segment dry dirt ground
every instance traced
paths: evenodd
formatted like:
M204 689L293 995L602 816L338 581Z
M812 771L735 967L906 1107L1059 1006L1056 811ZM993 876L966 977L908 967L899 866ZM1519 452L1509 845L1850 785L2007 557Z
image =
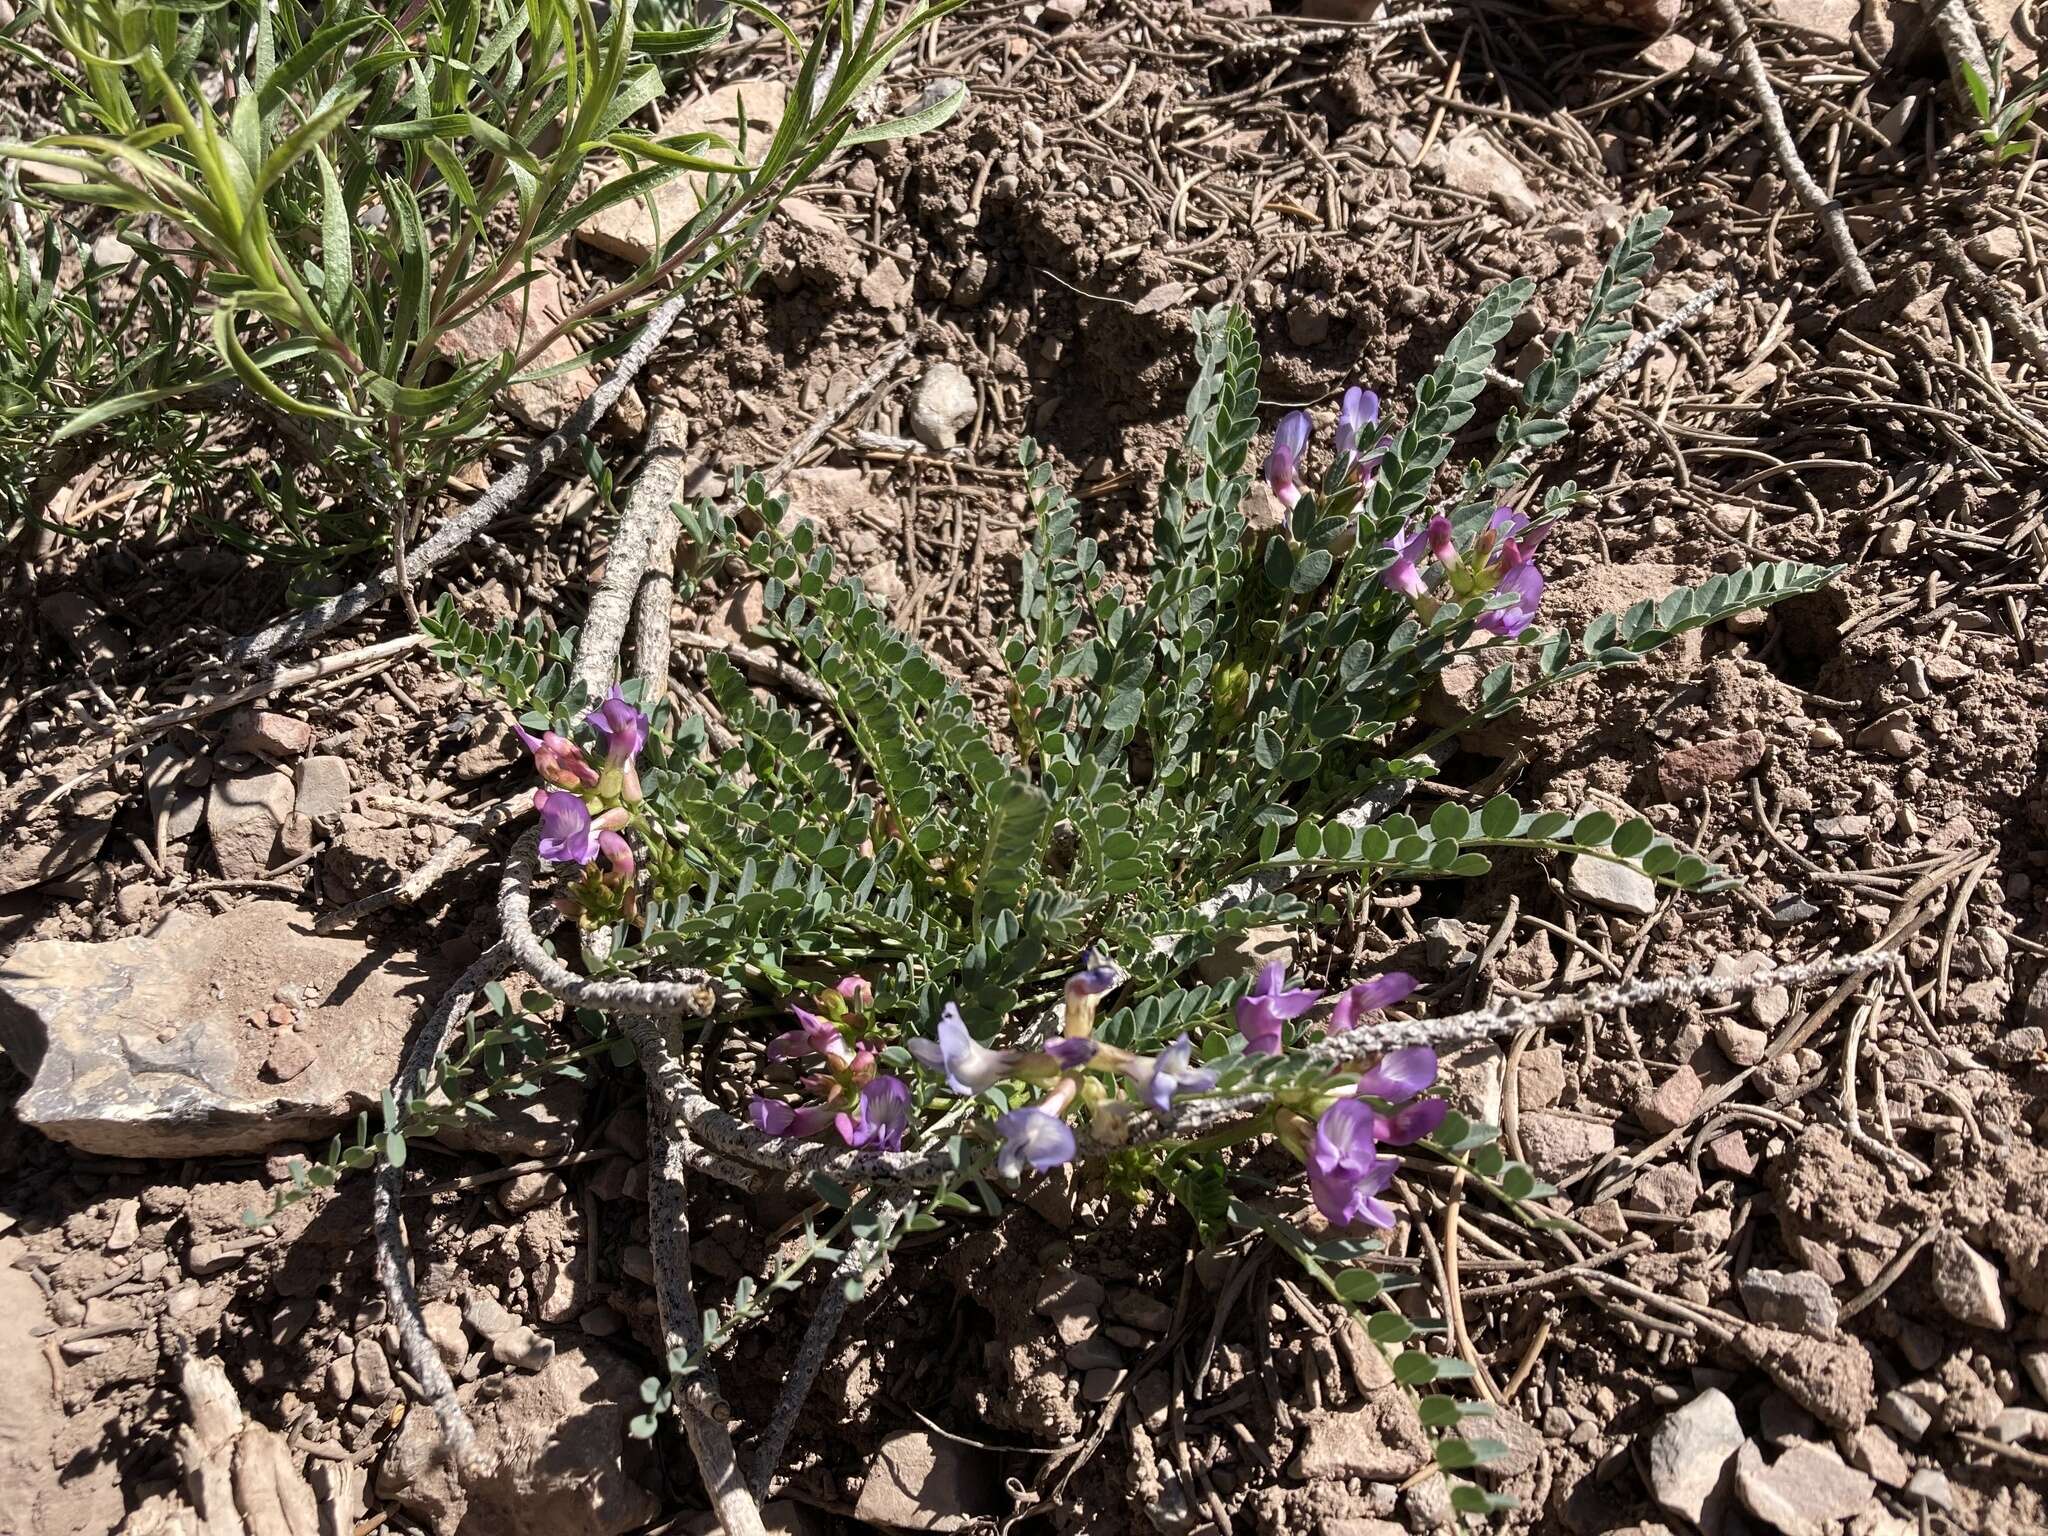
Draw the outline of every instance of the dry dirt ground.
M2028 158L1994 171L1973 150L1917 6L1782 0L1752 22L1806 162L1844 207L1879 293L1858 301L1774 162L1715 10L1692 4L1667 39L1479 0L1380 31L1267 15L1267 0L1188 5L1082 0L966 10L916 64L972 83L974 104L939 135L843 160L771 243L755 291L659 358L640 389L684 408L698 489L775 460L907 340L870 401L836 423L793 478L799 503L935 653L984 686L1024 527L1017 439L1036 434L1072 474L1117 573L1143 580L1149 472L1175 434L1195 307L1239 296L1259 327L1271 402L1322 408L1360 379L1399 399L1490 283L1530 274L1539 296L1503 367L1573 318L1624 215L1661 202L1675 215L1638 328L1714 289L1705 310L1597 401L1547 471L1592 493L1547 553L1558 611L1583 617L1751 557L1846 563L1832 592L1725 628L1465 741L1437 793L1628 801L1749 877L1732 893L1628 912L1583 899L1556 869L1510 862L1485 882L1391 894L1296 951L1322 977L1392 958L1426 978L1428 1007L1890 943L1911 980L1648 1011L1512 1041L1459 1062L1457 1090L1566 1191L1591 1236L1530 1231L1419 1177L1388 1263L1424 1279L1499 1416L1510 1531L1843 1533L2048 1532L2048 774L2044 596L2043 198ZM246 1235L301 1130L256 1116L225 1154L140 1131L113 1156L0 1124L0 1531L75 1536L149 1524L178 1471L181 1351L221 1359L243 1407L326 1492L332 1529L496 1533L701 1529L702 1495L680 1439L622 1437L655 1354L638 1080L604 1068L472 1151L417 1148L406 1205L437 1340L504 1456L493 1483L463 1492L401 1376L369 1260L367 1187L357 1182ZM1449 1519L1359 1341L1261 1247L1196 1256L1183 1219L1056 1181L1004 1217L913 1242L846 1324L784 1459L775 1509L790 1527L1395 1535ZM0 904L0 942L118 940L171 928L253 1100L321 1099L479 948L496 854L462 861L419 905L306 948L309 920L410 873L447 839L449 822L522 783L503 724L415 651L268 699L284 722L205 718L143 780L131 758L63 824L97 858ZM190 529L165 536L138 510L124 540L43 544L12 576L26 619L6 657L0 747L15 811L106 724L177 704L213 645L282 611L286 579ZM601 564L608 513L581 477L553 485L450 578L467 611L576 620ZM707 1190L691 1213L704 1300L777 1262L805 1200ZM746 1458L818 1292L815 1284L718 1362ZM119 1032L128 1071L175 1072L190 1042L154 1016L105 1017L84 1000L84 1036ZM912 405L942 361L966 374L974 408L950 451ZM678 626L721 643L746 636L747 595L722 587L679 607ZM120 487L86 479L51 511L120 516ZM572 293L612 256L570 243L558 279ZM620 485L639 452L630 421L600 444ZM714 60L714 82L774 67L738 47ZM328 651L402 635L390 611ZM2030 59L2030 17L1989 21Z

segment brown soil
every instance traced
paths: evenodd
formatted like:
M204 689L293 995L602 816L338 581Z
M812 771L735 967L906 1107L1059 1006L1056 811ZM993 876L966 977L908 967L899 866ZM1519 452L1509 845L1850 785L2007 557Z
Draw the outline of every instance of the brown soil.
M1099 0L1068 26L1032 7L960 13L928 67L974 84L971 108L934 138L847 157L809 194L846 236L776 235L758 287L666 352L641 386L686 408L699 489L774 460L905 334L915 357L817 450L797 484L844 554L937 654L982 686L1026 527L1015 443L1034 434L1075 480L1113 570L1143 578L1149 471L1176 435L1195 306L1241 298L1258 326L1272 403L1321 405L1354 380L1400 399L1489 284L1526 273L1539 295L1501 366L1575 318L1624 213L1663 203L1676 215L1637 325L1722 282L1723 298L1604 396L1548 473L1592 492L1545 557L1562 604L1653 595L1675 577L1765 557L1846 563L1835 589L1543 705L1452 760L1443 793L1499 788L1559 806L1616 796L1748 876L1739 889L1624 919L1569 897L1560 870L1527 863L1367 914L1308 958L1332 973L1391 955L1426 977L1430 1007L1889 941L1903 949L1912 999L1817 992L1637 1013L1523 1041L1470 1076L1497 1094L1509 1145L1529 1157L1576 1125L1612 1130L1566 1192L1619 1255L1552 1242L1421 1180L1389 1261L1441 1289L1502 1408L1508 1530L1679 1531L1651 1497L1646 1441L1670 1410L1719 1385L1754 1441L1835 1443L1879 1479L1875 1505L1838 1531L2048 1532L2046 1440L2002 1433L2007 1409L2048 1410L2048 702L2042 686L2048 390L1988 296L2042 324L2041 197L2027 160L1993 173L1973 156L1909 4L1877 35L1793 0L1754 21L1808 161L1841 201L1882 291L1857 304L1771 160L1745 89L1636 36L1493 4L1385 34L1266 17L1264 0L1191 7ZM1371 1370L1278 1254L1247 1244L1197 1259L1187 1221L1079 1181L912 1245L847 1321L785 1457L784 1498L846 1530L881 1441L929 1425L1014 1491L1020 1531L1373 1533L1442 1528L1441 1483L1300 1471L1311 1425L1372 1398ZM362 1519L427 1528L380 1467L408 1399L364 1389L360 1362L389 1337L369 1259L366 1185L300 1206L215 1272L194 1273L194 1248L239 1242L282 1160L112 1161L57 1147L8 1119L0 1128L1 1532L106 1533L175 1475L174 1341L223 1358L248 1410L311 1455L369 1466ZM144 933L174 908L283 895L318 913L401 879L446 839L443 812L488 804L521 781L501 728L458 683L415 656L273 699L350 765L356 806L319 830L311 859L258 886L218 884L203 831L152 855L157 831L137 775L95 866L0 902L0 942ZM603 1072L565 1103L577 1157L507 1178L502 1158L422 1147L408 1211L427 1301L486 1291L543 1334L654 1370L642 1114L631 1075ZM286 579L196 535L167 550L136 512L129 540L48 543L16 575L32 631L5 661L0 762L23 785L87 725L169 706L213 645L280 612ZM579 619L610 517L581 480L556 484L451 580L471 613ZM692 1210L704 1302L787 1257L798 1203L710 1189ZM1747 1333L1740 1349L1655 1301L1745 1320L1744 1275L1811 1270L1848 1314L1832 1338ZM817 1285L718 1362L741 1431L765 1423ZM462 865L404 922L451 966L477 954L495 856ZM967 370L981 403L957 457L900 447L913 385L939 359ZM1960 1315L1935 1259L1959 1238L2002 1279L2005 1327ZM1101 1288L1102 1364L1078 1366L1046 1291L1071 1273ZM670 1519L705 1507L679 1437L629 1466ZM119 633L90 682L48 599L78 593ZM1744 767L1676 800L1674 752L1749 733ZM1678 36L1727 51L1711 7L1692 7ZM696 595L680 618L718 632L731 592ZM1902 1391L1925 1411L1918 1439L1879 1403ZM571 292L607 257L569 250L560 275ZM1663 1113L1688 1072L1704 1091L1673 1129ZM636 444L614 435L604 452L624 485ZM1934 229L1968 252L1966 274L1944 266ZM346 645L403 633L392 612ZM133 1204L134 1241L109 1251L118 1217Z

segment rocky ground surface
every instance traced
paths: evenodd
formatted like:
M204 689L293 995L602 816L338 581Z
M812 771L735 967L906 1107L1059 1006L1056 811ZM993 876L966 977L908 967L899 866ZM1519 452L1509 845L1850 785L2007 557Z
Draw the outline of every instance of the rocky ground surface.
M1552 473L1592 493L1546 554L1557 615L1582 619L1753 557L1846 563L1829 593L1728 624L1463 739L1439 792L1632 805L1747 876L1733 892L1673 903L1599 865L1508 863L1483 883L1386 894L1340 930L1274 937L1321 977L1394 961L1423 976L1430 1008L1704 967L1738 971L1878 942L1900 949L1905 986L1763 991L1725 1007L1663 1007L1470 1051L1454 1065L1459 1098L1564 1190L1586 1233L1527 1231L1443 1181L1414 1178L1387 1263L1425 1280L1511 1451L1485 1476L1519 1501L1507 1530L1844 1536L2048 1531L2048 793L2042 372L2043 200L2027 160L1994 171L1972 152L1918 6L1788 0L1751 14L1807 162L1842 204L1879 292L1856 300L1772 157L1716 11L1692 5L1663 37L1478 0L1378 30L1268 14L1267 0L1061 0L960 13L916 70L967 78L975 103L940 135L846 157L773 232L755 291L667 350L600 447L619 484L633 473L645 398L682 408L693 489L714 495L822 419L835 423L790 478L796 500L899 621L983 691L1025 527L1016 441L1035 434L1073 478L1117 576L1144 579L1150 469L1175 435L1195 307L1241 297L1261 331L1271 401L1321 407L1349 382L1409 386L1490 283L1527 273L1539 295L1504 367L1573 319L1624 216L1659 201L1677 214L1637 324L1713 301L1590 408ZM141 513L128 540L44 545L0 694L0 807L19 830L0 851L0 1037L9 1110L0 1132L0 1532L176 1531L202 1485L253 1532L613 1533L710 1529L681 1442L625 1434L655 1360L644 1115L633 1075L603 1068L415 1148L406 1200L430 1331L499 1468L466 1487L439 1456L371 1273L368 1186L353 1180L252 1230L296 1154L375 1107L405 1033L481 946L498 850L463 858L410 907L323 935L314 921L419 869L463 815L519 789L516 743L385 614L352 663L109 754L110 728L185 702L213 646L282 610L284 577L199 532L162 537ZM1447 1527L1419 1423L1375 1351L1255 1244L1201 1254L1175 1211L1054 1179L1003 1218L914 1241L847 1322L788 1450L771 1513L786 1528L1393 1535ZM576 622L601 563L608 510L582 477L556 482L454 578L465 611ZM692 1209L697 1286L710 1303L789 1256L808 1196L709 1188ZM816 1298L816 1285L718 1362L747 1456ZM551 278L559 302L633 254L645 232L617 218L564 243ZM759 598L722 586L678 606L686 651L747 641ZM735 46L681 117L729 122L770 61ZM513 433L554 426L593 381L575 369L505 399ZM120 496L87 473L50 515L101 516ZM1993 0L1986 24L2030 60L2031 21ZM1447 721L1476 679L1452 675L1426 708ZM75 779L56 820L25 809Z

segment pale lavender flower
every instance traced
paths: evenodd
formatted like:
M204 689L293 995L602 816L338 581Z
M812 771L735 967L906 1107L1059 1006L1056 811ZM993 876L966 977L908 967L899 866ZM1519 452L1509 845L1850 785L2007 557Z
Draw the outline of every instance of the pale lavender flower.
M1019 1061L1018 1052L992 1049L975 1040L954 1004L948 1002L943 1008L935 1039L915 1038L904 1042L913 1056L928 1069L943 1073L952 1091L965 1097L976 1096L1009 1074Z
M1339 458L1349 457L1357 453L1363 430L1379 421L1380 401L1373 391L1355 385L1346 391L1341 404L1334 436L1334 451Z
M996 1158L997 1172L1006 1179L1019 1178L1026 1167L1042 1173L1071 1161L1077 1153L1077 1143L1072 1129L1059 1117L1036 1107L1027 1106L1009 1111L995 1120L995 1129L1003 1139Z
M1276 430L1274 444L1264 464L1263 473L1266 482L1283 505L1291 508L1299 499L1301 491L1298 481L1301 459L1306 449L1312 426L1311 418L1306 411L1296 410L1283 417Z
M1167 1113L1174 1098L1181 1093L1204 1092L1215 1087L1219 1076L1214 1069L1192 1067L1193 1046L1190 1035L1184 1032L1154 1058L1134 1058L1122 1068L1148 1104L1162 1114Z
M1399 1169L1399 1159L1380 1156L1374 1139L1374 1111L1360 1099L1346 1098L1334 1102L1318 1120L1305 1158L1311 1193L1319 1212L1336 1227L1348 1228L1363 1224L1388 1229L1395 1224L1394 1212L1380 1199Z
M1385 1145L1407 1145L1431 1135L1442 1126L1449 1114L1450 1106L1443 1098L1419 1099L1389 1114L1375 1111L1373 1121L1375 1139Z
M541 857L553 862L587 865L596 857L599 845L588 807L580 797L560 788L535 791L534 804L540 815L540 833L538 851Z
M1306 989L1289 990L1285 985L1285 962L1275 961L1263 967L1250 993L1238 999L1235 1005L1236 1024L1246 1041L1247 1054L1277 1054L1280 1049L1284 1023L1308 1011L1322 994Z
M1353 1029L1364 1015L1394 1006L1411 994L1419 984L1409 973L1394 971L1362 980L1348 988L1338 1001L1326 1028L1334 1034Z
M908 1121L910 1096L908 1086L900 1079L887 1074L876 1076L861 1088L855 1114L839 1113L834 1120L840 1136L850 1147L892 1152L901 1150Z

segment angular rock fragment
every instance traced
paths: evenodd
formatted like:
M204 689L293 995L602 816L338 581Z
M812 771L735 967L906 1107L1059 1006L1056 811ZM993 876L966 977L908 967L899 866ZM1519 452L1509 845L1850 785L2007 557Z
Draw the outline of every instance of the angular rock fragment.
M435 990L433 978L412 961L348 936L315 936L303 915L289 903L259 900L221 914L177 912L152 934L93 944L53 939L20 945L0 967L0 1044L30 1081L15 1110L23 1122L86 1152L123 1157L169 1157L263 1150L286 1143L322 1139L380 1100L414 1019ZM304 999L292 1033L313 1058L282 1084L264 1075L281 1032L267 1022L276 992L287 987Z

